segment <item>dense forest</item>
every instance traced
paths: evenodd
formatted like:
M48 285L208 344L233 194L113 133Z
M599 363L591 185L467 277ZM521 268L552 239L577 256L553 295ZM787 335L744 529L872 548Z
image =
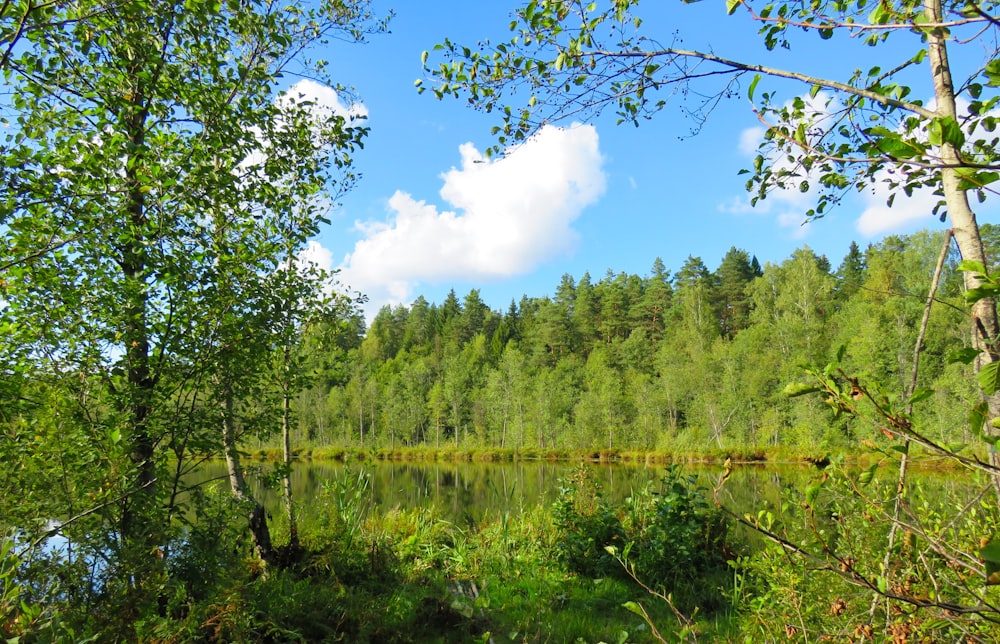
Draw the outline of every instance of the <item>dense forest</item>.
M761 266L750 252L732 247L713 272L700 257L688 257L673 274L658 257L646 277L608 271L602 278L564 275L552 296L523 297L503 311L490 309L474 288L461 299L452 291L440 305L419 297L409 306L382 307L363 335L361 320L339 327L336 344L330 344L330 329L321 325L306 335L303 353L320 377L298 397L300 444L384 448L414 446L548 450L613 449L701 452L783 446L803 452L852 447L872 432L844 417L836 419L820 397L791 398L782 393L787 384L803 379L802 366L824 364L845 346L844 370L891 399L899 399L911 375L917 331L945 234L925 231L906 236L892 236L863 250L853 243L837 266L804 246L780 263ZM949 363L949 354L969 344L956 255L951 252L931 313L929 332L922 348L919 386L934 389L934 395L916 407L916 418L937 439L961 441L968 405L976 397L968 366ZM986 224L983 237L994 248L999 230Z

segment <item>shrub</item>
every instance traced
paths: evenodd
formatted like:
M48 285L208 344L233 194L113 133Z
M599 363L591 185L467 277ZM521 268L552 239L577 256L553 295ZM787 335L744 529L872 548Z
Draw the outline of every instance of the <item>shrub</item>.
M614 509L602 497L600 489L587 466L581 465L568 478L561 481L558 499L554 505L553 516L558 535L555 553L557 561L571 572L596 578L617 575L622 572L619 563L605 550L609 546L620 548L625 545L625 535L623 527Z
M646 584L674 595L675 604L683 610L699 609L711 611L723 607L721 587L731 578L729 562L734 558L734 549L726 516L708 502L705 488L697 485L696 475L683 475L678 465L670 465L658 484L649 484L630 500L627 539L633 544L630 561L637 576Z
M582 466L563 482L554 510L554 522L558 532L556 558L568 571L587 576L628 578L628 572L608 548L621 553L628 543L629 565L638 579L649 586L673 595L673 601L681 610L713 611L724 605L722 589L731 576L729 562L734 556L727 518L707 501L704 488L697 486L696 477L682 474L678 466L669 466L659 483L651 483L628 499L624 507L616 508L604 500L589 468Z

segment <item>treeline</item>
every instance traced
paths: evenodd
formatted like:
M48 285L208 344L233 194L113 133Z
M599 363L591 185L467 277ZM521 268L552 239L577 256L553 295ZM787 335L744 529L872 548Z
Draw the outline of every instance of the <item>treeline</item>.
M625 449L695 451L782 446L806 450L852 445L860 438L879 439L878 432L833 414L819 396L787 397L784 386L803 379L803 365L823 366L844 346L844 371L880 395L898 399L911 379L917 334L933 272L944 241L943 233L922 233L891 237L863 251L853 242L837 267L805 246L780 263L760 266L754 255L733 247L711 271L700 257L689 257L673 275L658 257L647 276L608 273L602 278L564 275L552 297L523 297L504 312L489 309L475 289L460 300L453 290L440 305L419 296L411 306L383 307L362 337L359 329L333 353L307 338L305 354L321 377L298 398L300 440L307 444L399 449L408 446L528 449ZM927 434L953 442L963 439L968 403L976 396L970 368L949 362L948 354L968 345L957 253L951 252L946 262L921 353L918 385L936 391L913 411ZM998 229L985 225L984 238L996 241Z

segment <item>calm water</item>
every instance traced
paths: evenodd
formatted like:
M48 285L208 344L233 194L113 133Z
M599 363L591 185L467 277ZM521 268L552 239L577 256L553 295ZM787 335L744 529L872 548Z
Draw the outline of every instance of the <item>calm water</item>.
M579 465L571 463L530 462L494 464L472 463L422 463L368 462L349 463L296 463L293 473L293 498L306 514L325 486L356 488L359 474L365 474L371 482L364 494L374 508L384 511L394 508L407 509L431 507L442 517L455 522L473 523L501 514L517 514L543 505L549 506L557 499L562 479L570 475ZM743 466L737 468L725 488L724 500L738 507L757 508L774 503L784 487L797 484L816 474L814 468ZM664 472L664 467L588 464L606 499L613 502L622 501L651 482L658 482ZM250 464L256 492L270 509L279 506L279 485L265 483L273 466L269 464ZM711 490L722 472L722 466L689 466L684 472L698 476L699 484ZM226 466L222 462L205 465L188 481L192 483L217 479L225 485Z

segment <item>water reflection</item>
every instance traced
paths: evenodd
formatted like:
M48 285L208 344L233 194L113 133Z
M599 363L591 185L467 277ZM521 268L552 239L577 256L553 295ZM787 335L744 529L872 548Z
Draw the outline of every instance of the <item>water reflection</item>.
M493 464L469 463L414 463L410 462L314 463L297 463L292 476L293 495L302 512L308 514L323 485L365 472L370 476L369 502L380 511L392 509L433 508L443 519L468 525L499 515L515 515L554 503L558 496L561 481L580 465L572 463L533 462ZM761 509L777 503L781 490L799 483L816 471L798 467L779 469L773 467L744 466L736 468L721 498L737 507ZM588 464L606 499L615 504L622 502L638 490L662 478L664 466L649 466ZM269 509L276 510L280 503L279 486L266 484L271 465L252 465L255 492ZM709 496L722 471L722 466L690 466L684 470L694 474ZM193 474L189 482L195 484L225 475L225 463L208 463Z

